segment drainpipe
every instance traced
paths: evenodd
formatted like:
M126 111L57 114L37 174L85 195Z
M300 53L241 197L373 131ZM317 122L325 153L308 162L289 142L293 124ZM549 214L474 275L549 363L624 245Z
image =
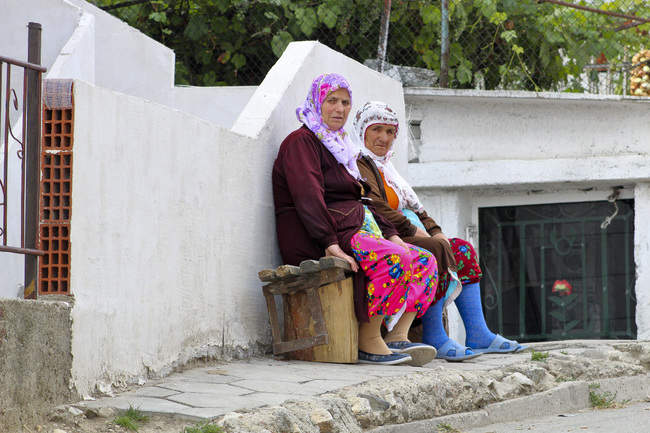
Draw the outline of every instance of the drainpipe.
M384 0L384 8L382 14L380 30L380 35L377 55L378 65L378 71L383 74L386 56L388 35L390 14L391 10L391 0Z
M449 0L442 0L441 3L441 64L439 84L440 88L447 88L448 86L450 44L449 41Z

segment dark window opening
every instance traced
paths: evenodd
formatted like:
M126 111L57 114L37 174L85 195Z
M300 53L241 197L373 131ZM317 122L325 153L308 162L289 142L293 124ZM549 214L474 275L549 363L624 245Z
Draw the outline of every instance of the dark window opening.
M507 337L525 341L543 341L573 339L635 339L637 330L635 320L634 206L634 200L617 200L615 204L607 201L479 208L479 255L483 276L481 283L484 311L489 328ZM619 209L615 218L603 229L603 222L616 211L616 205Z

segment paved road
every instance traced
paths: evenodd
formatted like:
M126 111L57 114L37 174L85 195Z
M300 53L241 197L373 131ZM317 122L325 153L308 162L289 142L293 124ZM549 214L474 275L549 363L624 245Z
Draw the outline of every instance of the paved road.
M547 416L530 420L497 424L462 431L462 433L509 433L523 431L529 432L552 433L577 432L644 433L650 432L650 402L640 402L616 409L589 410L578 413Z

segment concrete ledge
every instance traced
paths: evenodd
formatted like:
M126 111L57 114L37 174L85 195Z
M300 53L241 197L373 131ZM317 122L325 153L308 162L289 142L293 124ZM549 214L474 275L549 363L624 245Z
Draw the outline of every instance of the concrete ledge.
M486 408L488 415L489 423L497 423L524 420L550 414L574 412L590 407L588 383L582 381L561 383L558 387L536 394L497 403L490 405Z
M449 89L425 87L404 87L404 96L419 96L440 98L441 97L450 97L457 98L461 97L477 99L477 98L492 99L501 98L562 100L573 101L579 100L592 101L621 101L650 102L647 97L642 97L626 95L610 95L579 93L551 92L512 91L460 89Z
M372 433L395 433L407 431L411 433L430 433L436 430L440 424L446 424L461 431L473 428L484 427L492 424L526 420L551 415L570 413L592 408L589 398L589 382L585 381L564 382L557 387L540 393L488 405L484 410L450 415L403 424L383 426L371 430ZM598 393L609 392L616 395L616 401L620 402L624 400L637 401L647 400L650 387L650 375L637 376L605 379L594 382L599 384L600 388L594 391Z
M441 424L447 424L461 431L471 428L486 426L490 424L489 416L486 411L474 411L476 412L462 413L408 423L383 426L368 430L372 433L402 433L406 431L410 433L430 433L440 431L436 428Z
M632 155L634 156L598 157L575 159L518 160L492 160L450 162L410 163L408 168L411 186L415 188L454 189L477 189L498 188L529 189L553 187L569 183L575 186L615 186L650 181L650 156Z
M619 401L626 399L633 401L643 401L648 399L650 395L650 375L645 375L641 376L638 376L615 378L599 380L600 388L600 392L604 392L608 391L612 393L616 393L616 400Z

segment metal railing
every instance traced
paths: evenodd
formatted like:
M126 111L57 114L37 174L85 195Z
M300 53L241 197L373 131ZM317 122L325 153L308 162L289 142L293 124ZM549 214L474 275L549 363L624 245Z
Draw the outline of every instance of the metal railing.
M25 290L35 287L38 270L38 257L44 253L37 249L39 216L40 177L41 105L41 97L42 75L47 69L41 65L41 25L37 23L28 23L28 62L0 56L0 117L1 121L0 130L3 148L3 163L0 181L0 210L2 217L0 228L0 252L25 254ZM9 171L11 160L10 149L14 143L18 144L17 156L20 161L20 246L8 245L9 223L9 191L19 187L10 183ZM15 67L22 68L22 98L19 97L12 83L12 72ZM12 125L12 109L14 114L18 114L18 125Z

